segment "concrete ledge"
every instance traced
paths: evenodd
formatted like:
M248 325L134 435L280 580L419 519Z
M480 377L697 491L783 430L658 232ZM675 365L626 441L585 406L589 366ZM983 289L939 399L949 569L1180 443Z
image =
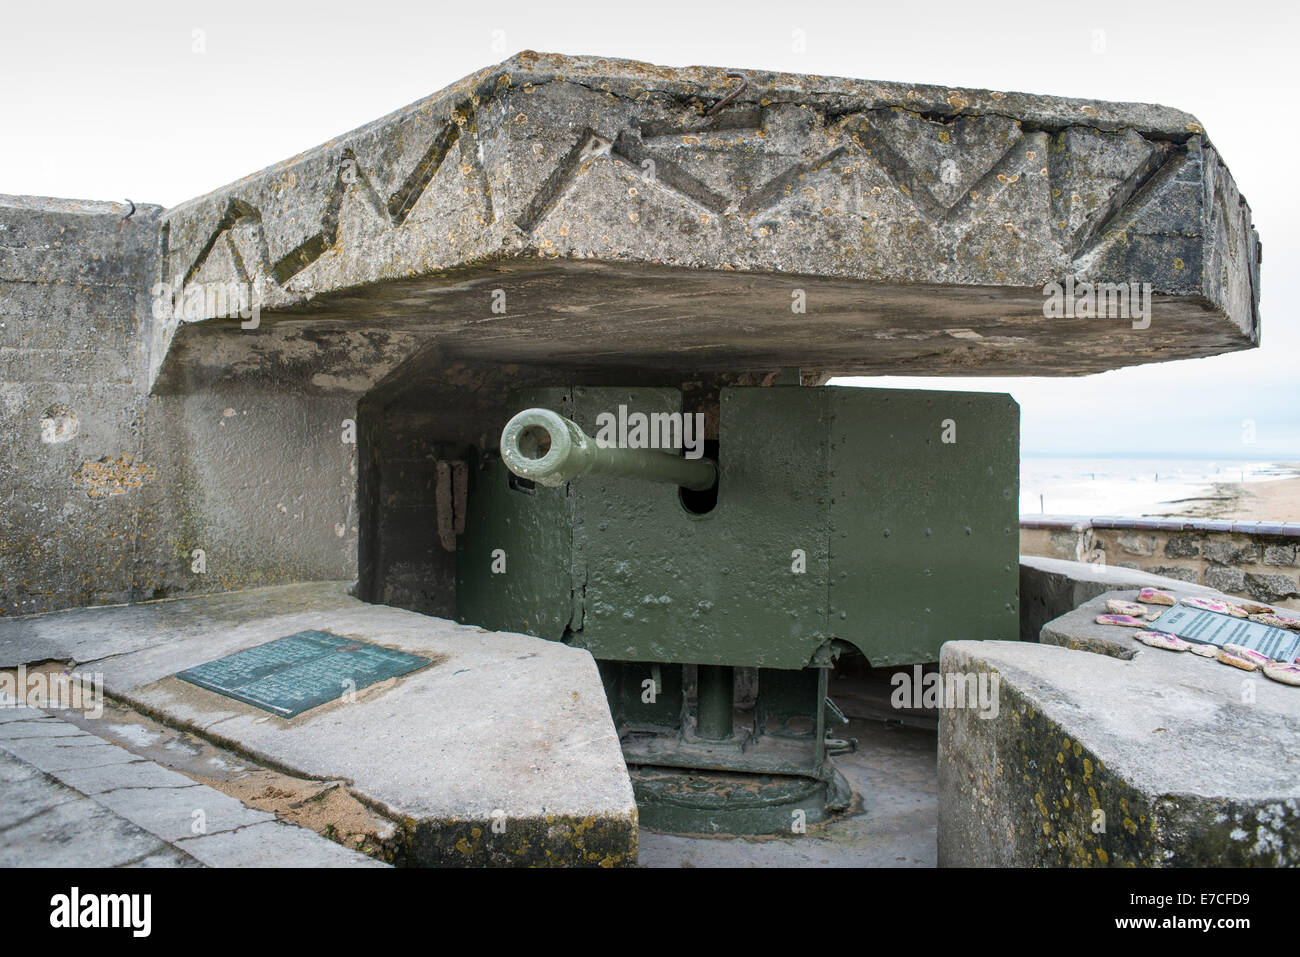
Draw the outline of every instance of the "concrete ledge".
M1152 587L1182 595L1216 594L1212 589L1128 568L1032 556L1020 555L1020 641L1039 641L1041 628L1049 621L1067 613L1100 594L1117 589L1136 589Z
M493 632L352 599L341 582L259 589L204 598L113 608L94 608L0 622L0 661L11 665L37 658L76 658L79 672L102 674L107 692L167 723L189 729L267 765L304 777L348 780L354 796L396 822L407 838L397 863L422 865L569 864L611 866L635 863L638 820L632 790L594 660L586 651L528 636ZM311 627L434 658L434 665L358 692L354 702L334 701L287 720L171 677L180 670Z
M303 381L312 392L347 391L353 379L301 361L303 324L311 323L312 352L338 350L337 362L378 335L412 335L463 356L583 367L655 365L666 337L683 343L676 366L702 372L760 371L797 363L809 374L936 374L1082 374L1153 358L1167 360L1253 347L1258 341L1259 244L1248 207L1200 124L1190 115L1165 107L752 71L741 94L725 67L670 68L626 60L523 53L358 129L166 212L160 229L161 281L171 286L251 284L265 313L258 337L239 336L200 302L153 325L151 388L184 390L192 374L219 376L231 364ZM1151 282L1156 320L1136 336L1128 320L1045 320L1043 285L1070 276L1103 283ZM804 290L815 305L794 325L787 320L794 290ZM509 313L486 312L496 288L509 291ZM604 304L636 299L634 317ZM592 335L607 343L593 360ZM684 319L678 304L686 295L693 307Z
M940 716L938 852L940 866L1293 866L1300 863L1300 760L1293 745L1300 733L1300 690L1248 675L1209 659L1148 649L1127 660L1054 646L1003 642L950 642L942 648L941 674L986 673L999 679L997 715L984 718L974 709L944 708Z

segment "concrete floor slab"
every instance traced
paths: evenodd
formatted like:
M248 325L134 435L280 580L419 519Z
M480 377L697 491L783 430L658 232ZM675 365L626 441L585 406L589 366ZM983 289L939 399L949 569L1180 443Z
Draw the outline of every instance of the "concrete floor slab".
M131 866L149 861L149 866L193 866L197 863L190 856L78 792L54 780L36 768L0 749L0 858L0 867L102 867Z
M107 692L176 726L187 727L270 766L308 777L346 780L355 795L394 820L406 831L406 857L414 863L577 863L610 865L635 862L637 814L632 792L595 663L585 651L527 636L497 633L352 599L341 582L260 589L201 598L123 607L86 609L0 623L0 643L10 664L20 664L27 649L39 649L46 657L77 660L79 672L102 676ZM313 628L430 657L435 664L287 720L175 679L176 672L292 633ZM107 791L118 773L108 768L82 773L85 786ZM95 634L115 636L101 647L92 639Z

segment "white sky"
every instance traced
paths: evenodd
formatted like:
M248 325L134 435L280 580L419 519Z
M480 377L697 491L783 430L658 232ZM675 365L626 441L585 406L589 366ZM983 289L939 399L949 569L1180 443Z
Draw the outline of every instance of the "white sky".
M0 42L0 192L175 205L301 151L435 91L520 49L627 57L672 66L707 64L1166 104L1196 115L1227 161L1253 212L1264 246L1262 285L1263 347L1252 352L1069 379L871 380L878 383L1011 391L1022 402L1024 452L1189 452L1300 460L1300 336L1284 291L1296 250L1298 127L1291 113L1300 93L1296 45L1300 15L1289 2L1233 2L950 3L682 2L509 2L441 4L379 0L278 4L270 1L38 3L7 3ZM1243 443L1243 419L1254 422L1255 443ZM791 37L799 29L807 39L805 52L795 52ZM195 30L203 31L204 53L193 52ZM1104 31L1105 52L1093 50L1097 30Z

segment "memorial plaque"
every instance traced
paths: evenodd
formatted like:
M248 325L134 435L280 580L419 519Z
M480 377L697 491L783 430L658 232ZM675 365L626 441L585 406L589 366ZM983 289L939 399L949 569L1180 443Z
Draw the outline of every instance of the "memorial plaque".
M1227 644L1236 644L1276 660L1293 661L1300 650L1300 636L1293 632L1220 613L1178 605L1161 614L1151 627L1155 630L1173 634L1186 640L1221 647Z
M291 717L383 680L409 673L431 663L427 658L316 630L309 630L290 635L180 672L175 676L189 683L247 703L283 717Z

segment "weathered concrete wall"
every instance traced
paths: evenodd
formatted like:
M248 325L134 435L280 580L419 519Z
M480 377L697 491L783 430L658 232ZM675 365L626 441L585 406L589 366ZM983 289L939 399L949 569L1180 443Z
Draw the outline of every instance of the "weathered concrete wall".
M165 597L302 581L355 579L359 521L355 504L356 468L355 420L356 401L345 397L308 397L291 390L275 393L224 386L199 389L192 395L149 397L145 451L166 479L144 496L155 518L150 535L136 544L137 578L151 590L142 597Z
M135 578L133 543L151 528L154 518L142 492L163 481L158 466L144 451L149 282L156 269L154 250L160 207L143 205L126 221L130 207L120 204L0 196L0 615L25 614L73 605L124 602L142 597Z
M192 370L184 394L147 395L148 351L155 319L150 287L157 274L158 207L142 206L128 219L125 205L20 197L0 198L0 615L26 614L74 606L119 603L289 581L352 579L356 572L355 444L345 442L344 419L356 419L356 392L305 395L288 381L282 390L230 364L221 367L219 350L210 359L219 371ZM300 366L310 365L314 352L309 341L296 349ZM231 335L258 335L235 325Z
M1300 523L1229 522L1224 520L1034 519L1021 522L1021 554L1089 562L1142 571L1208 587L1232 595L1290 608L1300 608Z

